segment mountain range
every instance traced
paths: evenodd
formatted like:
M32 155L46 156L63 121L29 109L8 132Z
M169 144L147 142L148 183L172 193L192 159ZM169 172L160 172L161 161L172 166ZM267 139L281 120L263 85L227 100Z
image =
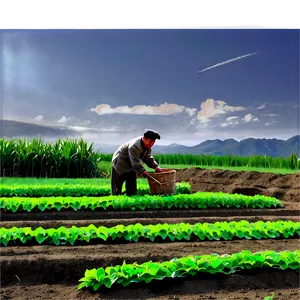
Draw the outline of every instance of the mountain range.
M296 135L286 140L282 140L274 138L270 139L264 138L259 139L255 138L248 138L240 141L230 138L223 141L219 139L207 140L194 146L188 146L177 144L171 144L167 146L155 145L152 149L153 154L203 154L223 156L228 154L241 156L264 155L275 157L281 156L286 157L294 153L300 157L300 135ZM77 134L74 130L61 127L46 126L9 120L0 120L1 128L1 137L11 138L18 137L22 138L24 135L28 138L36 137L40 136L52 139L59 138L77 138ZM105 153L113 153L118 147L118 145L113 145L99 144L95 142L94 147L98 152Z

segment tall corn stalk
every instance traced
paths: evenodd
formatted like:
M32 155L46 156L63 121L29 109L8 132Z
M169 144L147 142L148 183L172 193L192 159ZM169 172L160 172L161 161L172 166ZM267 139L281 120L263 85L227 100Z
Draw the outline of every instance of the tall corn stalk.
M89 178L97 176L99 158L98 154L93 151L93 143L89 146L81 138L79 141L66 139L67 140L59 140L55 143L50 144L42 142L41 138L32 140L31 143L25 136L23 139L13 140L6 140L3 137L0 141L1 167L1 177L5 176L36 177L58 177L63 178L70 177L74 178L77 177L81 178L85 177Z

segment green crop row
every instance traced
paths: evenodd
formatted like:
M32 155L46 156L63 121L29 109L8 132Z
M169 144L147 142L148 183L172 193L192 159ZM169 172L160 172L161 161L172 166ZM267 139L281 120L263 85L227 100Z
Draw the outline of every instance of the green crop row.
M282 202L276 198L262 195L248 196L237 194L228 194L220 192L216 193L210 192L199 192L192 194L181 194L165 196L154 195L134 196L114 196L92 197L42 197L38 198L12 197L4 197L0 198L0 207L4 212L37 211L53 210L58 211L67 209L80 210L131 210L166 209L195 209L218 208L274 208L283 207Z
M128 225L119 225L107 228L103 226L98 227L91 225L84 227L79 227L73 226L69 228L62 226L56 229L52 228L46 229L39 227L34 230L30 227L19 228L15 227L9 228L0 228L0 244L6 245L21 241L23 244L29 241L33 243L56 245L55 246L69 244L73 245L77 242L83 242L88 243L91 241L100 243L113 241L122 242L126 241L130 242L162 240L164 241L217 240L251 239L288 238L300 236L300 222L284 221L265 222L261 221L250 223L245 220L240 221L208 223L197 223L193 225L188 223L170 224L143 225L139 223Z
M229 274L242 270L262 268L274 268L284 270L288 269L299 270L300 264L300 250L279 252L268 250L268 251L252 253L247 249L238 253L222 255L215 254L198 256L194 255L178 258L173 258L171 261L157 262L148 261L141 264L136 263L128 264L124 261L122 265L111 266L104 268L100 267L85 271L84 277L79 280L78 290L84 288L89 288L95 291L102 287L111 288L113 284L125 287L132 283L149 283L153 280L161 280L165 278L169 278L195 276L202 272L214 274L218 273Z
M13 186L3 183L0 187L0 197L10 197L14 196L25 197L33 197L56 196L72 196L76 197L83 196L107 196L111 194L111 189L110 184L105 184L101 185L93 183L79 184L74 183L74 184L63 185L58 183L56 184L45 184L37 185L18 184ZM191 192L191 187L189 183L185 182L181 182L176 184L176 193L186 194ZM148 183L138 183L138 195L143 195L150 194L150 191Z
M296 152L286 157L278 156L280 157L273 157L265 155L240 156L227 154L229 155L222 156L203 154L160 154L156 153L155 156L156 161L161 165L183 165L190 166L215 167L241 167L275 169L281 169L300 170L300 160L298 160L298 156ZM99 154L100 160L102 161L111 162L112 158L112 154Z

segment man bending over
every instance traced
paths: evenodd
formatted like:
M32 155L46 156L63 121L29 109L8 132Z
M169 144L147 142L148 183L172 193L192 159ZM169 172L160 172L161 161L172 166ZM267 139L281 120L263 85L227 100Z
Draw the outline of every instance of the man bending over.
M121 145L116 151L113 156L112 161L112 166L111 185L112 195L122 195L122 187L125 181L126 194L127 196L136 195L137 193L137 176L143 174L145 177L148 173L142 164L143 162L149 167L155 169L156 172L162 172L162 170L151 154L151 149L157 139L160 139L160 135L155 131L150 129L146 129L143 135L135 138Z

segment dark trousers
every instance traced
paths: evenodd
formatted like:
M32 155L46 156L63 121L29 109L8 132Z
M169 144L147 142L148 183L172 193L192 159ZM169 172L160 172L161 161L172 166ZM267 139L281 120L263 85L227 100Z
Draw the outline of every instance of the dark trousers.
M122 187L125 181L125 186L126 190L125 192L127 196L136 195L137 195L137 177L135 171L124 173L120 175L116 172L114 168L112 168L111 183L111 187L112 195L121 195L122 193Z

